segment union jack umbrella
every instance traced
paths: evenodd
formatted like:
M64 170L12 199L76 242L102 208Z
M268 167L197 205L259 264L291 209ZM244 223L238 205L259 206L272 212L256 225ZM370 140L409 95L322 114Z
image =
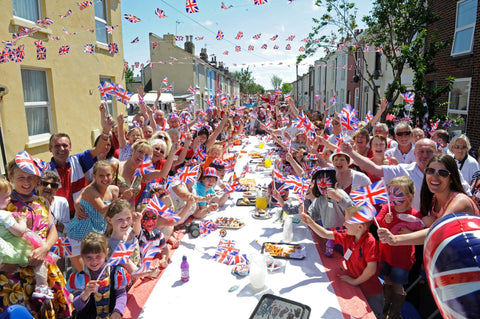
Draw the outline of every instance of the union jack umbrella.
M188 91L188 92L192 94L196 94L196 90L193 86L189 86Z
M435 222L430 228L424 244L424 265L430 289L443 318L453 319L462 318L476 318L480 310L480 270L478 262L478 255L480 224L480 217L464 213L450 213Z
M118 53L118 45L115 43L109 43L108 46L109 51L111 54L115 54Z
M126 105L127 105L132 95L132 93L131 93L117 85L115 91L117 101L118 101Z
M185 183L195 183L199 169L200 165L195 165L197 166L185 166L178 170L178 174L177 175L178 179Z
M18 153L17 153L15 157L15 162L18 167L23 171L27 173L35 175L40 177L44 176L41 168L31 155L27 152L26 151L22 151Z
M46 58L46 48L44 47L37 47L37 52L36 50L37 56L37 60L45 60Z
M170 208L157 198L157 196L153 196L153 197L149 199L147 205L145 209L151 211L168 220L171 221L177 222L182 218L170 209Z
M141 19L131 14L124 14L123 17L128 21L132 23L136 23L141 21Z
M257 5L262 5L268 3L268 1L266 0L254 0L254 4Z
M186 0L186 13L195 13L199 12L199 9L196 0Z
M388 194L383 179L377 182L358 189L351 192L350 195L353 201L359 205L366 204L373 206L377 204L386 203L388 200Z
M134 177L141 176L151 173L155 171L155 165L154 165L150 156L145 156L144 160L135 170L133 175Z
M69 45L65 45L67 46L61 46L59 49L59 55L65 55L69 53L69 49L70 49Z
M156 8L155 11L155 15L160 18L164 18L168 16L165 15L165 11L158 8Z
M84 52L89 54L93 54L94 50L94 45L92 44L85 44L84 47Z
M162 248L155 246L154 247L152 243L148 243L141 248L141 264L139 268L133 274L137 274L145 272L149 270L150 266L156 255L162 251Z
M376 211L373 207L367 204L365 205L360 206L360 208L351 218L347 220L347 223L353 224L357 224L366 223L373 220L375 217L377 212Z
M111 256L109 260L106 264L106 266L114 266L124 264L128 262L128 259L133 252L137 245L138 244L136 244L119 243Z
M218 31L216 37L217 40L222 40L224 38L224 34L223 31L219 30Z
M82 10L86 8L89 7L93 4L92 1L82 1L84 2L77 3L77 4L81 11Z
M56 243L52 246L51 251L52 252L60 257L69 256L73 255L72 254L72 247L67 237L58 237Z

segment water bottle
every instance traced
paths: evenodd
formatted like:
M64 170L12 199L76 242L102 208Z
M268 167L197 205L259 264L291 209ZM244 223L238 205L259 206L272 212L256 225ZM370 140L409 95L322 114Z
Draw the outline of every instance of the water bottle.
M334 244L333 240L327 240L326 245L326 250L325 254L327 257L331 257L333 256L333 252Z
M184 282L190 281L189 280L189 265L187 261L187 257L185 255L182 257L181 270L181 281Z

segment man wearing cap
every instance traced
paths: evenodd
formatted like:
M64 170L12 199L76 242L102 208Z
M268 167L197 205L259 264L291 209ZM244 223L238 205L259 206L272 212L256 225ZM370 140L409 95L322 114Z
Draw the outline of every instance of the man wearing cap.
M180 118L177 114L173 113L171 113L168 118L167 122L170 128L180 129Z
M61 196L67 198L70 210L70 215L72 218L75 211L74 206L74 201L79 195L81 191L86 185L85 175L97 160L97 155L106 150L109 142L109 133L115 122L110 115L106 116L105 106L103 103L100 107L102 130L102 134L98 144L92 148L78 154L70 155L72 149L70 137L64 133L55 133L50 137L49 150L53 156L50 161L47 170L55 171L59 176L61 180L60 187L57 192L56 196Z

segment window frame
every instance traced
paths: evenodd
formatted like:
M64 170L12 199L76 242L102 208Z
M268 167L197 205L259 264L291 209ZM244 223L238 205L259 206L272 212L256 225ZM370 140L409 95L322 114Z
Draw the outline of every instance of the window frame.
M459 15L459 8L460 4L469 1L476 1L477 3L477 11L478 9L478 0L462 0L457 2L456 7L456 16L455 25L454 38L452 43L451 54L452 57L459 56L471 53L473 52L474 37L476 22L476 18L472 24L466 25L460 28L457 28L458 19ZM464 31L471 28L472 28L472 32L470 44L470 48L468 50L455 53L454 54L455 43L455 39L458 32Z
M37 20L42 19L43 15L42 4L41 0L39 0L33 1L37 3L37 7L38 15L36 20L35 21L27 19L27 18L15 15L15 13L13 13L13 2L16 0L12 0L12 15L17 18L20 19L25 20L23 21L31 22L35 23Z
M95 31L96 43L98 44L105 45L109 46L108 45L111 41L111 35L107 33L106 26L110 25L109 24L108 22L109 18L109 13L107 0L104 0L99 2L103 4L106 18L106 20L96 16L95 12L94 14L95 26ZM96 27L96 23L97 21L105 25L105 29L103 30L105 33L107 42L102 42L98 40L98 32L99 32Z
M25 102L25 95L24 98L24 102L25 118L27 126L28 140L28 144L32 147L34 146L30 144L41 143L49 140L51 135L54 130L53 127L52 107L50 91L49 77L48 70L39 68L29 67L25 67L20 70L36 71L40 71L44 73L46 86L47 101ZM28 131L27 109L42 108L47 107L48 119L48 126L49 132L34 135L30 135ZM23 82L22 84L22 91L23 89Z
M470 77L468 78L459 78L455 79L455 81L452 87L452 89L456 82L468 82L468 94L466 104L466 109L464 110L459 110L454 108L450 108L451 104L452 94L452 90L449 91L448 102L448 107L447 112L448 116L452 116L456 117L460 116L464 118L465 120L464 124L463 125L463 131L465 132L467 128L468 113L472 86L471 88L472 78Z

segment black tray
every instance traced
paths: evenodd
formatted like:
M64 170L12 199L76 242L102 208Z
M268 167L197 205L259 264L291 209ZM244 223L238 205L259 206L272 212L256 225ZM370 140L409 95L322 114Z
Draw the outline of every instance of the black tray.
M264 294L258 303L250 317L250 319L284 318L308 319L310 315L311 309L308 305L302 304L298 302L277 296L270 294ZM291 313L290 318L288 315Z
M261 252L264 253L264 252L269 253L272 257L276 258L289 259L295 259L300 260L305 258L305 248L302 244L286 243L270 242L267 242L263 243ZM295 252L290 253L289 256L276 256L272 255L268 252L265 251L265 246L266 244L270 244L278 246L285 246L285 249L290 247L291 246L295 246L296 248Z
M251 206L255 206L256 204L256 200L254 199L250 199L249 197L249 204L241 204L239 203L243 202L243 198L239 198L236 203L236 206L246 206L244 207Z

